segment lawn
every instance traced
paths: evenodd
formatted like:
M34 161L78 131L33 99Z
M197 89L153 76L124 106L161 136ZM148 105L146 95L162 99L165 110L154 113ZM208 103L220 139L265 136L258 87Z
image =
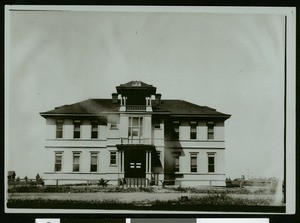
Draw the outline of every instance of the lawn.
M114 187L110 186L106 187L92 186L87 187L85 186L43 186L27 187L22 186L14 188L9 188L8 193L7 208L38 208L87 209L148 210L170 210L193 211L238 211L280 212L284 212L285 206L282 201L282 197L276 195L275 190L271 190L267 188L258 188L254 190L245 188L207 187L177 187L171 186L165 187L129 188Z

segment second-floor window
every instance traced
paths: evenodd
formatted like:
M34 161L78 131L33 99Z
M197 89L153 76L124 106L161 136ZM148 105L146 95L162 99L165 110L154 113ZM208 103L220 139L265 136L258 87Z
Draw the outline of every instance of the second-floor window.
M214 139L215 135L214 137L214 123L212 122L208 122L207 125L207 138L210 139Z
M197 139L197 122L195 121L191 121L190 126L190 139Z
M174 132L173 133L173 139L179 139L179 132L180 122L178 121L173 121Z
M80 138L80 133L81 121L79 120L75 120L74 123L74 139Z
M63 138L63 120L57 120L56 123L56 138Z
M128 138L131 139L140 139L142 137L143 123L143 118L141 117L129 117L128 134Z
M98 137L98 122L96 121L92 121L91 126L91 138L93 139L97 139Z

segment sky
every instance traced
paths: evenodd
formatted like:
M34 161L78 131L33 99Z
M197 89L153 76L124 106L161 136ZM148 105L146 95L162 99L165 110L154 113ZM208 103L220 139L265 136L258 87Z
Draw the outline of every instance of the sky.
M226 163L226 176L233 178L243 175L253 177L283 177L283 168L284 54L284 15L272 13L235 13L169 12L65 11L22 11L11 11L9 15L6 62L7 68L5 75L6 104L5 131L7 139L5 144L6 160L6 170L14 170L19 177L34 177L37 173L42 174L44 158L43 154L46 122L38 113L54 109L58 106L74 103L90 98L111 98L111 94L116 91L115 86L134 80L139 80L157 87L157 92L162 94L162 99L182 99L199 105L212 107L223 113L232 114L225 124Z

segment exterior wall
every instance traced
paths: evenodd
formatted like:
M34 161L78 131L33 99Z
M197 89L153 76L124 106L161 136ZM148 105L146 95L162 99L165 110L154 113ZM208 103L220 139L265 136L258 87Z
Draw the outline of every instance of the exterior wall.
M114 151L118 152L116 148L88 148L71 148L47 148L45 154L48 158L47 161L48 161L45 165L45 172L44 174L45 182L50 184L54 182L53 180L59 179L60 183L64 183L66 184L72 181L84 179L89 180L99 180L102 178L106 180L109 180L111 184L117 184L118 176L119 175L118 168L118 163L115 165L110 165L110 151ZM62 165L62 170L59 172L55 172L54 166L55 164L55 152L63 152ZM91 158L91 153L93 152L98 154L98 168L97 172L90 172ZM79 172L73 172L73 152L80 152L80 168Z
M133 142L139 144L152 144L160 155L160 166L152 166L151 172L147 173L147 177L157 179L161 181L168 179L167 174L174 175L173 170L173 158L174 152L180 153L179 161L180 171L174 176L175 184L185 186L210 185L225 186L225 153L224 130L224 121L214 122L214 139L210 140L207 139L207 121L198 121L196 139L190 139L190 121L182 121L179 130L179 140L166 140L166 123L161 119L160 128L155 128L150 113L133 113L125 112L120 114L110 114L107 118L107 124L102 124L98 126L98 139L91 139L91 122L88 120L82 120L80 131L80 139L74 139L74 127L72 119L65 119L63 127L63 139L56 139L56 120L53 118L46 118L46 132L45 155L47 157L45 165L45 173L44 178L46 183L56 183L55 179L60 179L58 183L68 183L77 179L98 180L102 178L106 180L110 180L110 184L118 185L118 178L124 177L124 168L119 165L124 162L119 155L116 145L129 143L128 136L128 118L134 116L143 117L143 127L142 140ZM55 156L55 152L63 152L63 163L61 172L54 172ZM98 169L97 173L90 173L91 152L98 152ZM191 173L190 168L190 153L198 153L197 173ZM215 173L208 173L208 161L207 154L215 152ZM73 172L73 152L80 152L80 172ZM117 165L110 165L110 154L111 150L117 152ZM112 124L116 124L116 128L112 128ZM154 152L151 157L154 159Z

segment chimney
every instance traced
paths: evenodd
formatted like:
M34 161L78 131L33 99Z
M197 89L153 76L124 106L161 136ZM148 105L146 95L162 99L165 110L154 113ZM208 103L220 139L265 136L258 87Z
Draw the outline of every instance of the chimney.
M112 93L112 103L116 104L117 102L118 104L118 93Z
M161 102L161 94L157 93L159 94L155 94L155 100L156 104L160 104Z

